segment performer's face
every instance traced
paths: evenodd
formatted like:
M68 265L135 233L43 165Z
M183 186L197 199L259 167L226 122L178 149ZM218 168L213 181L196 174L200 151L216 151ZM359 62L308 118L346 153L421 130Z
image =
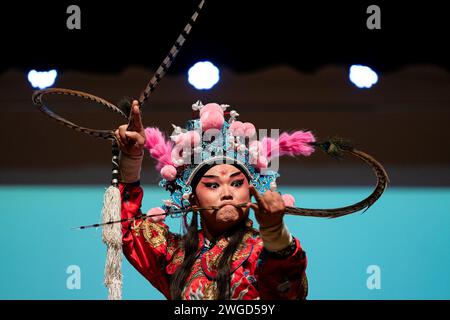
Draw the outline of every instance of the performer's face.
M245 208L237 208L230 204L238 204L250 202L249 183L245 175L237 167L227 164L221 164L215 166L208 170L200 180L195 190L197 203L200 207L219 206L225 205L217 210L207 210L201 211L201 215L204 225L212 235L220 235L229 228L237 224L247 217L249 209Z

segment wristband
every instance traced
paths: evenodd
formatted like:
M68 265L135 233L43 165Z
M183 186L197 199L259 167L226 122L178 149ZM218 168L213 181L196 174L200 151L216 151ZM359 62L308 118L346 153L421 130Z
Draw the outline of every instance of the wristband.
M119 158L119 180L124 183L132 183L140 180L141 166L143 158L143 151L141 155L135 156L128 155L121 152Z

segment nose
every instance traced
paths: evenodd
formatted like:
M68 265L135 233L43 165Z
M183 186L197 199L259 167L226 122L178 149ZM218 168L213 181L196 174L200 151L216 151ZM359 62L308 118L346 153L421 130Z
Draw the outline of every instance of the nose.
M221 201L232 200L233 200L233 196L229 187L228 186L224 186L222 189L221 197Z

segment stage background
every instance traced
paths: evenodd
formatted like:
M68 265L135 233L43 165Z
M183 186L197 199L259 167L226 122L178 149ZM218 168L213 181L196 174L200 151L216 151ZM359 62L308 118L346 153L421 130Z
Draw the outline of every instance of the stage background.
M450 241L449 226L450 188L410 188L394 187L388 189L380 201L363 214L357 214L339 219L331 220L287 216L285 221L294 235L299 238L308 258L309 299L449 299L450 267L449 245ZM0 268L0 299L106 299L107 291L103 284L105 248L101 241L101 230L94 229L79 231L70 228L99 221L103 195L103 186L34 186L1 186L0 191L3 230L0 234L2 261ZM317 208L344 205L370 194L370 188L342 187L317 188L281 187L280 192L289 192L295 196L300 206ZM123 264L123 299L166 299L154 288L125 260ZM153 186L144 185L144 208L160 205L158 200L166 197L165 193ZM79 266L81 273L81 289L69 290L65 284L70 275L66 271L70 265ZM369 290L366 283L369 275L366 268L376 264L381 270L381 288ZM168 218L167 222L173 231L180 232L180 221ZM251 218L256 222L252 213Z
M400 1L378 2L382 15L381 30L368 30L366 25L368 1L302 3L300 8L291 1L209 1L192 33L167 76L163 80L143 110L144 125L159 127L170 135L172 123L182 126L191 116L191 104L198 100L230 104L240 115L239 120L253 122L257 128L282 130L309 129L321 140L337 135L351 140L357 148L371 155L384 165L390 177L390 184L380 199L366 212L331 220L285 216L288 227L301 242L308 256L309 299L450 299L450 129L450 85L447 11L437 0L418 5ZM2 4L0 78L0 212L2 230L0 234L0 299L106 299L108 293L103 285L105 247L101 241L101 230L73 231L72 227L99 222L104 192L110 181L110 144L70 130L50 120L31 104L32 88L27 80L27 71L57 69L58 76L54 86L86 91L115 103L125 96L137 97L189 18L197 1L147 1L128 0L127 4L96 1L69 1ZM280 164L279 191L295 195L298 207L331 208L352 204L369 195L376 182L372 170L361 161L346 157L338 162L317 151L309 158L282 158ZM125 121L97 106L74 98L55 98L48 99L54 111L81 125L102 129L113 129ZM220 82L209 91L196 91L187 81L187 69L199 60L210 60L220 68ZM161 295L124 260L124 299L164 299ZM143 163L144 211L159 205L168 195L156 187L159 178L148 154ZM348 78L349 67L354 64L368 65L379 75L379 81L371 89L358 89ZM75 2L81 7L82 30L68 30L66 8ZM68 266L79 266L81 273L81 288L72 290L67 288ZM367 284L369 266L379 266L381 274L381 288L370 290ZM168 219L172 231L180 232L180 221Z

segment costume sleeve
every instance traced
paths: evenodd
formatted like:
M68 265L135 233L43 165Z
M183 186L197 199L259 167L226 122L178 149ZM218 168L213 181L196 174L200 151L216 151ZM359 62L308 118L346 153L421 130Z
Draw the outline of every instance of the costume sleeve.
M269 251L263 248L259 256L255 272L255 276L257 280L257 284L261 299L276 300L285 300L306 299L308 291L307 277L305 272L307 264L307 259L306 254L301 247L298 239L293 237L290 246L284 250L289 255L277 254Z
M168 298L170 297L170 285L169 278L165 271L165 267L167 263L167 254L168 246L176 245L171 241L174 235L170 233L167 225L163 222L153 222L148 219L144 220L136 220L122 223L123 245L123 252L129 262L156 288L160 291ZM134 183L119 183L119 187L121 194L121 219L131 218L141 213L140 209L144 192L138 182Z

